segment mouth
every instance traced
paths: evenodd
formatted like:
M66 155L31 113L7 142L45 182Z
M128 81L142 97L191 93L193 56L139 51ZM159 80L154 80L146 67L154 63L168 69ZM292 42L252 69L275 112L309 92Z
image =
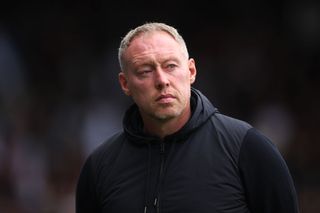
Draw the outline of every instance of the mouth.
M156 102L161 103L168 103L172 102L175 98L176 97L170 94L166 94L164 95L160 95L156 100Z

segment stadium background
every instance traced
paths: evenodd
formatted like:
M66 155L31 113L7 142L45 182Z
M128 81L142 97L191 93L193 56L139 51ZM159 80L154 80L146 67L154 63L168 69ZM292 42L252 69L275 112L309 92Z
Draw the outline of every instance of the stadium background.
M186 40L191 57L195 58L198 70L197 80L194 86L199 89L224 113L248 121L270 137L279 148L288 164L297 188L300 207L304 213L320 213L320 145L319 141L320 119L319 82L320 60L320 4L315 1L282 0L278 1L198 1L194 2L160 1L123 1L119 2L103 1L81 1L40 1L8 2L0 7L0 212L21 213L74 213L74 190L79 171L87 155L110 135L121 129L122 115L131 101L123 95L117 81L118 66L117 49L122 36L131 28L148 21L163 21L176 27Z

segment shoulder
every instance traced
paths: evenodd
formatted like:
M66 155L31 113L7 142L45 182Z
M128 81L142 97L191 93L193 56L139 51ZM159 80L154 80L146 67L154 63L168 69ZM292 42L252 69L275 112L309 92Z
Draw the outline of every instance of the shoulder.
M272 173L276 171L279 175L283 171L287 172L288 170L285 160L282 155L278 148L270 139L257 129L251 128L247 133L243 141L240 152L239 159L239 164L243 171L249 171L254 168L258 168L255 170L260 172L257 173L261 174L267 171Z
M216 130L218 134L221 134L228 138L229 140L233 140L239 143L241 143L243 140L249 129L253 128L250 124L242 120L225 115L220 113L215 113L211 120L214 124Z
M107 160L113 156L117 150L120 150L125 138L123 131L116 133L108 138L107 140L100 145L89 155L88 159L97 164L102 161L106 162L106 160Z
M262 160L268 160L269 163L272 157L273 158L277 158L282 160L282 157L280 152L276 146L271 140L258 130L254 128L253 128L249 130L244 139L243 145L241 151L241 159L247 159L251 157L252 158Z
M98 175L102 169L103 168L112 168L113 162L112 164L113 160L117 155L117 154L121 149L122 145L125 140L125 137L123 132L118 132L112 136L100 145L94 149L92 153L87 157L81 170L81 175L82 179L89 179L93 181L91 182L96 182L97 180Z
M250 124L242 120L235 118L219 113L215 113L211 118L211 122L215 132L217 140L216 141L222 149L225 154L233 161L234 165L238 165L239 154L244 140L249 130L253 128Z
M116 153L120 150L123 143L125 137L123 132L118 132L113 135L93 150L86 159L83 166L82 171L82 172L91 173L95 173L100 170L102 166L106 166L111 167L112 163L112 159L116 156Z
M90 211L98 212L99 205L97 195L97 187L99 180L100 174L102 170L101 168L107 166L105 167L112 168L112 160L121 146L124 137L122 132L119 132L110 137L110 138L100 145L87 157L81 170L77 185L76 194L76 205L77 209L82 209L87 212L92 212Z
M240 175L245 187L249 205L254 212L260 212L264 210L271 212L294 212L298 212L298 205L294 183L285 160L282 156L276 145L258 130L256 129L251 129L247 133L242 146L239 159L239 167Z

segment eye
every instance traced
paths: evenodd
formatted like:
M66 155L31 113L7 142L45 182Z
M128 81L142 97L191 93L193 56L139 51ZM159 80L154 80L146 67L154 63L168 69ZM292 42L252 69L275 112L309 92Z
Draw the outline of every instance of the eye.
M145 77L149 75L152 71L151 69L142 69L137 71L138 76Z
M142 74L146 74L151 72L151 70L142 70L141 72Z
M176 64L170 63L172 64L168 64L166 67L167 69L171 71L175 69L177 66Z

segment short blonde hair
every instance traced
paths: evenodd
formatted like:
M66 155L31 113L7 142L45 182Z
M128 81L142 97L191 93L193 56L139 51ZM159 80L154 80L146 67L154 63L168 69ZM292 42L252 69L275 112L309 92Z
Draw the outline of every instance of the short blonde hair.
M164 23L150 22L149 22L135 28L135 29L130 30L121 41L120 46L118 50L118 58L121 70L124 70L124 59L123 55L126 50L129 46L132 40L142 34L159 31L162 31L167 33L170 35L181 45L183 53L185 54L186 58L189 58L189 55L186 44L182 36L178 33L177 29Z

